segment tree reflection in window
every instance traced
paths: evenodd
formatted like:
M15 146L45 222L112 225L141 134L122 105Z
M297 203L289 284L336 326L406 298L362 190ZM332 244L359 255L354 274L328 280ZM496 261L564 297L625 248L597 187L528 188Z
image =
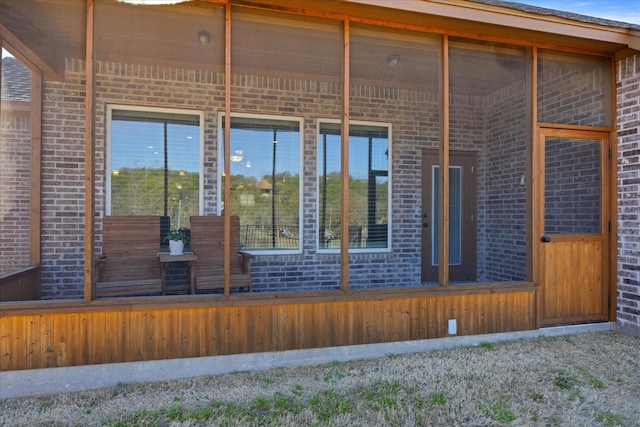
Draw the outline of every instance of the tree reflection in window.
M297 119L285 119L253 116L249 117L235 116L231 118L230 165L231 215L240 216L241 228L240 237L243 250L258 251L296 251L301 248L300 211L300 171L301 121ZM224 131L222 131L220 164L224 165ZM221 181L221 189L227 175L223 173Z
M168 219L163 222L165 228L179 228L189 228L189 219L191 215L198 215L200 211L200 115L183 112L155 109L148 111L120 107L110 109L110 146L107 178L108 190L107 214L117 216L158 215Z
M349 131L349 247L355 249L388 249L389 210L389 127L383 125L351 124ZM340 248L341 214L341 186L340 182L341 162L341 132L339 123L320 123L319 131L319 249L336 249Z

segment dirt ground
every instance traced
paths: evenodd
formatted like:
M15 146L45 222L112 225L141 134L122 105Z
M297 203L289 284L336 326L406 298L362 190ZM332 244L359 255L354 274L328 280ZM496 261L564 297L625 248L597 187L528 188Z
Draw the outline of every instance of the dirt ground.
M600 332L568 336L517 341L399 356L393 355L373 360L331 363L326 365L254 372L240 372L227 375L158 383L124 384L95 391L0 401L0 425L5 426L266 426L478 426L504 425L531 426L640 426L640 339L615 332Z

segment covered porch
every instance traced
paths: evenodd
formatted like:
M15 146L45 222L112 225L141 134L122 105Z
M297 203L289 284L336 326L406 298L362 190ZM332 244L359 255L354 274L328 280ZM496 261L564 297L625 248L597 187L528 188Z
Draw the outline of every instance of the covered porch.
M0 176L7 231L18 250L2 242L0 280L0 371L326 347L530 330L548 325L616 321L617 212L616 149L616 61L634 55L638 38L621 28L556 17L552 30L538 31L539 14L473 2L412 1L396 9L375 1L311 2L190 1L174 5L142 6L114 0L0 0L6 18L0 18L0 38L3 53L0 151L16 167ZM187 258L165 258L169 230L188 234ZM149 218L150 232L133 222L109 236L109 222L120 218ZM120 261L104 255L115 240L122 244ZM195 229L198 218L216 218L218 225ZM215 251L215 265L204 266L204 260Z

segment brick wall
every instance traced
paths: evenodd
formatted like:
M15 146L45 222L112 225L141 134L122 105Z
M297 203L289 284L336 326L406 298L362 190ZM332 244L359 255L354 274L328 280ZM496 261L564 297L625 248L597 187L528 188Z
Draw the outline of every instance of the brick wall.
M0 187L6 190L0 192L0 274L11 272L30 265L30 249L31 151L31 72L18 58L6 57L1 59L0 96L3 105L0 114L0 173Z
M524 226L525 214L524 187L519 183L525 169L526 127L524 87L512 87L488 96L452 96L451 149L478 150L478 271L480 280L520 280L524 278L525 256ZM351 88L351 119L392 123L392 251L388 253L359 253L350 255L350 287L355 288L416 286L420 284L421 246L421 222L422 148L437 148L439 139L439 96L426 90L360 86ZM84 70L82 61L68 60L65 82L47 82L44 89L43 168L43 294L45 298L77 298L83 295L84 129ZM318 119L340 119L341 88L338 83L237 75L232 78L232 111L248 113L304 117L303 253L288 255L259 255L252 262L252 274L255 291L274 292L290 290L326 290L339 288L339 254L317 254L317 140L316 135ZM139 65L99 62L96 71L96 175L97 251L100 246L100 219L104 213L105 181L105 125L107 104L118 104L204 110L204 214L217 214L218 141L217 128L218 113L224 110L223 76L216 73Z
M623 329L640 336L640 56L634 55L617 63L618 142L618 212L617 319L618 323Z
M67 60L64 82L46 81L43 86L42 143L42 234L41 238L42 254L42 299L73 298L82 298L84 294L83 285L84 257L84 204L85 200L84 179L85 153L85 91L83 62L76 60Z
M483 279L487 281L521 281L526 279L526 188L522 180L526 172L526 149L530 136L527 124L526 83L522 81L488 96L486 115L487 130L482 166L484 170L478 170L481 181L479 212L479 228L485 237L479 240L479 253L484 255L484 272Z
M0 181L2 188L11 190L0 192L0 274L14 271L29 265L30 259L30 198L31 120L29 112L30 103L26 103L27 112L15 112L10 109L4 109L0 118Z
M610 108L606 100L610 95L610 81L606 58L593 57L585 55L562 53L550 53L546 50L546 54L541 54L538 72L538 121L544 123L558 123L591 126L608 126L611 122Z
M439 139L439 95L426 91L400 88L381 90L376 86L351 88L351 119L392 123L392 251L388 253L359 253L350 255L350 285L353 289L420 285L421 245L421 222L422 148L437 148ZM73 298L82 296L83 278L83 165L84 141L83 62L68 61L65 83L51 82L45 86L45 108L43 212L43 293L46 298ZM288 255L259 255L252 261L252 275L255 291L275 292L290 290L326 290L339 288L339 254L318 254L316 248L317 222L317 154L316 127L319 119L340 118L341 86L336 83L235 75L232 81L232 110L247 113L300 116L304 118L304 140L303 253ZM216 214L217 190L217 116L224 107L224 92L222 76L212 72L200 72L149 66L100 62L96 71L96 175L97 251L100 246L100 219L104 212L105 146L106 104L117 104L195 109L204 111L204 214ZM514 147L524 155L524 145L519 137L501 135L497 128L489 129L485 115L487 100L480 97L459 97L452 104L452 109L460 112L452 123L452 149L472 149L483 153L491 148L486 142L488 137ZM507 179L515 186L521 173L503 169L496 160L480 155L480 172L493 170L493 190L485 188L483 197L505 190L498 183ZM521 95L512 93L494 99L490 109L499 115L501 111L513 111L515 101ZM497 271L490 275L487 271L492 261L481 260L484 278L508 280L514 277L513 267L508 278ZM501 233L493 233L502 248L493 251L493 259L502 260L508 247ZM488 240L479 244L480 254L490 253ZM524 128L509 116L510 128ZM499 229L513 233L514 227L501 224ZM486 223L499 221L494 212ZM503 164L513 158L502 157Z

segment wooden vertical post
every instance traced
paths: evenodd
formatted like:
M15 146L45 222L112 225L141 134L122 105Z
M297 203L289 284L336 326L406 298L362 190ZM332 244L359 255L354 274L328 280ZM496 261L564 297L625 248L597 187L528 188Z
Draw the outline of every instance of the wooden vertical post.
M441 286L448 286L449 276L449 163L449 108L450 102L449 98L450 94L449 65L449 43L448 36L444 35L442 42L441 95L441 118L440 122L441 142L439 150L440 180L438 184L440 188L439 213L440 218L439 231L439 255L438 253L439 267L438 272L439 282Z
M533 230L534 232L533 219L533 190L531 185L533 174L533 149L536 139L535 135L537 111L536 86L537 86L536 77L537 76L536 63L537 51L533 47L528 50L530 53L527 59L526 70L526 76L529 93L525 95L527 108L526 112L527 128L529 139L526 145L525 176L526 210L525 232L526 238L526 279L533 282L534 272L534 261L533 257L534 249Z
M342 100L342 117L341 140L341 217L340 262L341 289L346 292L349 287L349 177L349 107L350 83L349 74L350 38L350 29L349 20L344 20L343 44L342 91L343 95Z
M86 74L85 93L85 204L84 257L85 270L84 279L84 301L90 301L94 294L94 215L95 211L94 200L94 104L95 97L94 58L94 0L86 0L86 47L85 70Z
M230 293L230 258L234 255L230 253L231 249L231 235L230 231L231 227L230 220L231 216L230 207L230 162L231 96L231 5L227 2L225 10L225 62L224 66L225 80L225 115L224 138L224 186L223 190L224 194L224 251L225 255L224 260L224 294L227 298Z
M540 150L539 131L537 112L538 107L537 100L537 85L538 49L533 46L532 51L531 78L531 111L531 137L529 159L530 176L527 201L528 221L530 225L529 238L530 257L533 264L531 268L532 280L539 285L542 279L541 274L542 262L541 247L539 239L544 232L543 218L544 214L544 187L542 166L543 158ZM537 288L535 299L535 327L540 329L542 316L543 288Z
M617 183L617 104L616 59L612 57L611 64L612 69L611 74L611 122L606 124L613 130L609 135L608 146L611 151L607 170L603 172L609 181L609 186L608 190L609 198L605 206L608 206L608 218L611 225L608 236L606 236L605 241L608 245L608 249L609 258L604 270L608 277L609 281L608 292L609 296L608 301L609 321L615 322L617 317L617 237L618 233L617 220L618 194Z
M40 265L41 260L41 167L42 127L42 72L32 70L31 105L31 147L30 170L30 265Z

